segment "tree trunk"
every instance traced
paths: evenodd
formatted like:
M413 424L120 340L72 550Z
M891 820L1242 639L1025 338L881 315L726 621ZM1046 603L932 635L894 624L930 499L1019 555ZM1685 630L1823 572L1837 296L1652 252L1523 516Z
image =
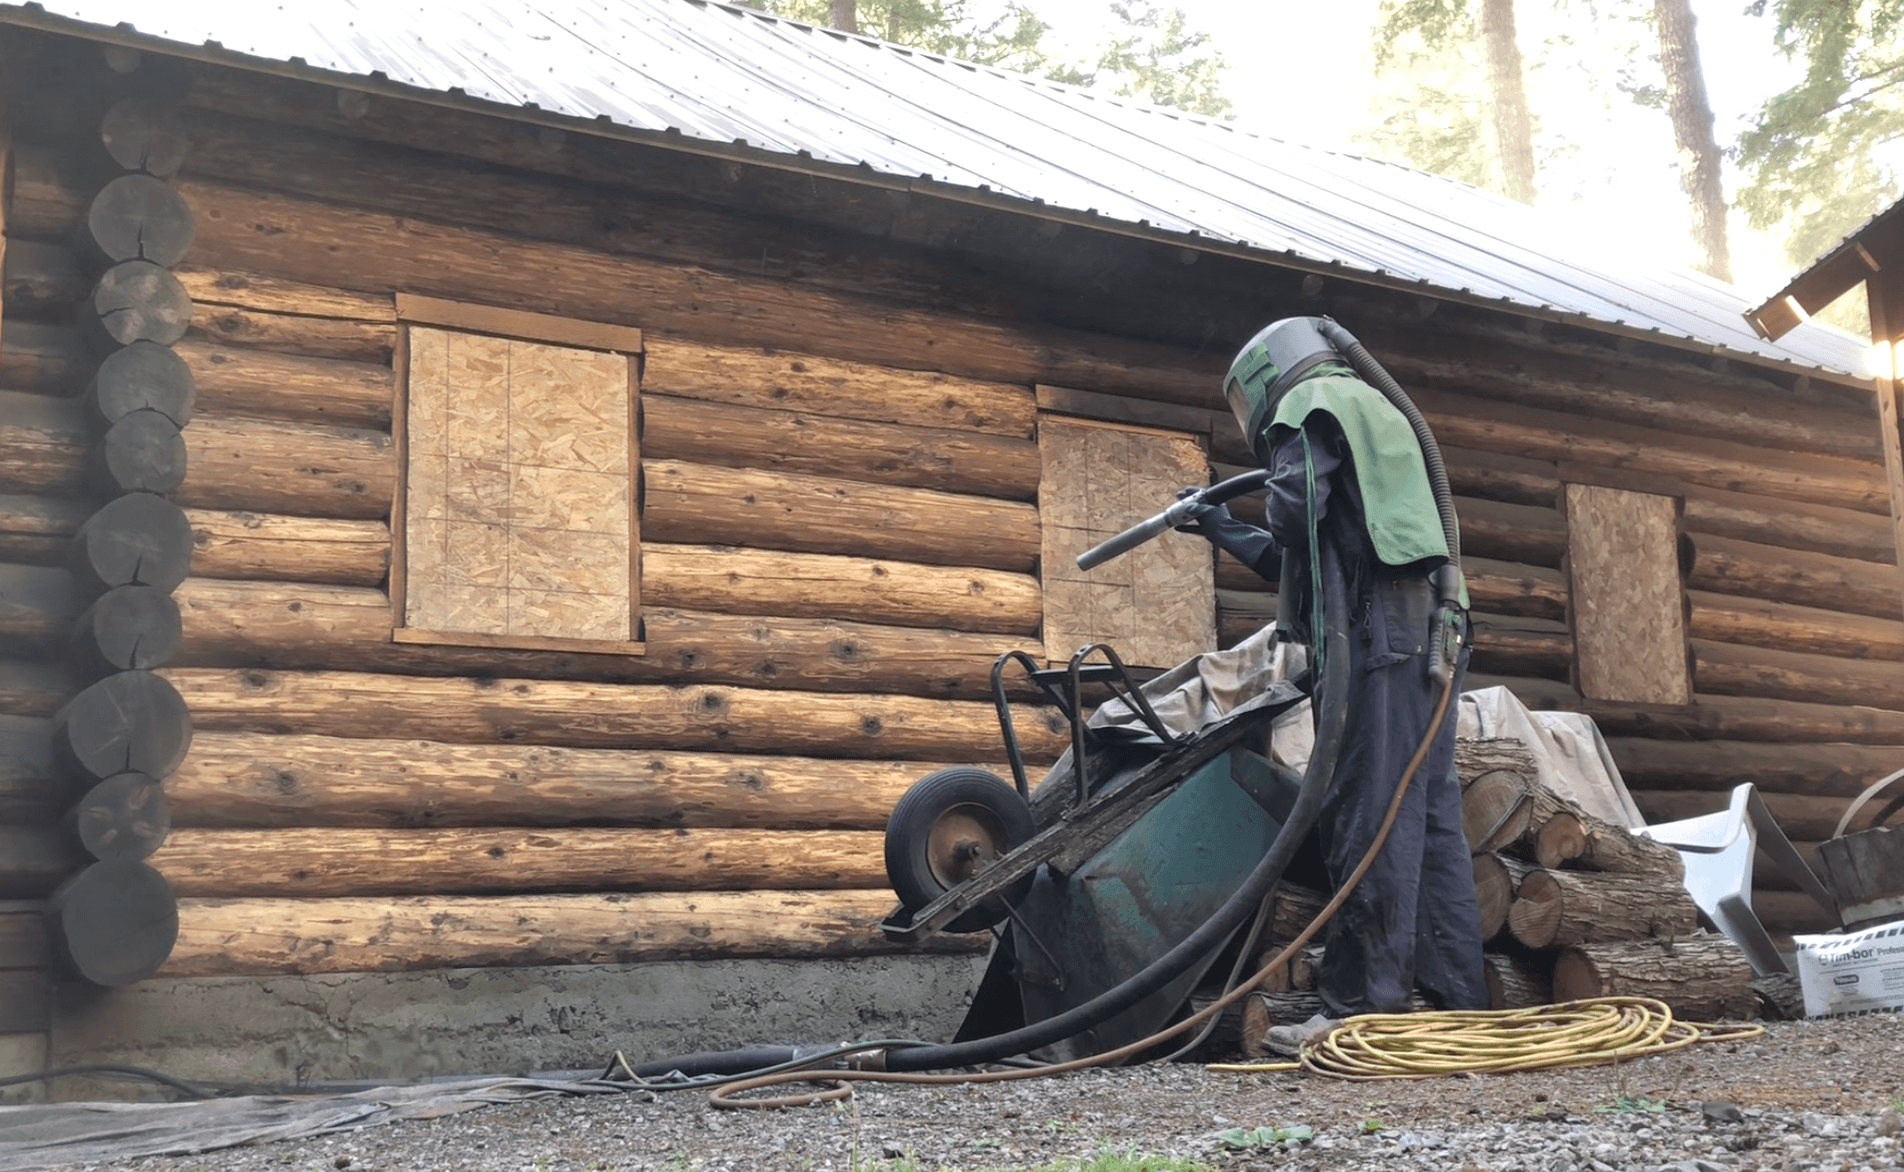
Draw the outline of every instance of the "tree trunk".
M1481 22L1486 54L1490 100L1490 117L1506 195L1522 203L1533 205L1536 195L1532 126L1526 96L1522 57L1517 43L1513 0L1482 0Z
M1655 22L1659 36L1660 58L1667 82L1669 112L1679 153L1682 185L1690 201L1693 239L1700 253L1695 268L1727 284L1732 280L1727 231L1727 207L1721 184L1721 155L1713 136L1714 118L1706 92L1695 33L1695 18L1688 0L1655 0Z
M459 967L634 963L651 961L879 955L921 950L887 942L875 926L894 906L889 889L863 891L643 893L612 895L217 900L188 898L179 905L179 940L161 974L168 977L257 974L420 970ZM936 936L923 947L928 952L969 954L982 953L992 938L981 933Z
M856 6L856 0L829 0L828 11L828 23L830 27L849 33L858 33Z
M1654 936L1678 938L1690 935L1697 925L1697 909L1678 881L1646 876L1537 870L1524 877L1509 916L1509 928L1516 940L1530 949L1557 948L1581 944L1645 939Z
M1738 945L1720 935L1688 939L1581 945L1562 951L1554 967L1553 996L1559 1001L1608 996L1650 997L1666 1002L1676 1016L1692 1020L1751 1019L1755 1014L1756 1002L1751 965Z

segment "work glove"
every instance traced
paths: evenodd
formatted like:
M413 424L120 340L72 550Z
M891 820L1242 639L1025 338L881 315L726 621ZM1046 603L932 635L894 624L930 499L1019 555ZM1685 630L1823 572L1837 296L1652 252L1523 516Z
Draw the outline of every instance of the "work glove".
M1176 527L1180 531L1201 536L1268 580L1275 581L1279 575L1280 555L1270 532L1234 518L1225 505L1216 505L1198 516ZM1178 494L1180 499L1200 490L1188 488Z

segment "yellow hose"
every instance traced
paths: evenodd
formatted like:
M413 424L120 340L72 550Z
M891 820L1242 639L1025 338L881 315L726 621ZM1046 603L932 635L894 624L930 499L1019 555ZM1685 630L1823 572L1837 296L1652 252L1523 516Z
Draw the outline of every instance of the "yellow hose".
M1642 997L1600 997L1529 1009L1486 1011L1449 1011L1355 1016L1304 1049L1299 1062L1212 1065L1218 1071L1263 1072L1303 1069L1341 1079L1360 1080L1433 1077L1468 1072L1500 1073L1627 1061L1669 1052L1703 1041L1733 1041L1761 1036L1765 1029L1759 1024L1723 1025L1678 1021L1664 1002Z

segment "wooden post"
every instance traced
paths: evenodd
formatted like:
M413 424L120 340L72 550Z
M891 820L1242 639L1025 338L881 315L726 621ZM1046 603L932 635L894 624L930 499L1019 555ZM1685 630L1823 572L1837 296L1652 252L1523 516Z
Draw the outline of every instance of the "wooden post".
M1865 280L1873 342L1886 345L1886 358L1874 383L1879 428L1889 494L1895 555L1893 560L1899 567L1897 585L1904 602L1904 442L1900 436L1900 413L1897 399L1896 352L1897 324L1891 320L1891 307L1882 282L1873 275Z

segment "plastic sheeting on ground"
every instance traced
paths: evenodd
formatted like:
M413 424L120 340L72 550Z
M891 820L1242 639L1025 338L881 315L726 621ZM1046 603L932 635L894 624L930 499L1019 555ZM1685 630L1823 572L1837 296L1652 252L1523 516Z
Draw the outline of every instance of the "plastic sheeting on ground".
M362 1129L395 1121L431 1119L486 1106L559 1096L626 1093L640 1090L637 1084L596 1080L566 1081L521 1078L486 1078L404 1087L382 1087L350 1094L325 1096L245 1096L177 1103L82 1102L0 1107L0 1168L21 1172L66 1164L102 1163L146 1156L189 1155L227 1148Z

